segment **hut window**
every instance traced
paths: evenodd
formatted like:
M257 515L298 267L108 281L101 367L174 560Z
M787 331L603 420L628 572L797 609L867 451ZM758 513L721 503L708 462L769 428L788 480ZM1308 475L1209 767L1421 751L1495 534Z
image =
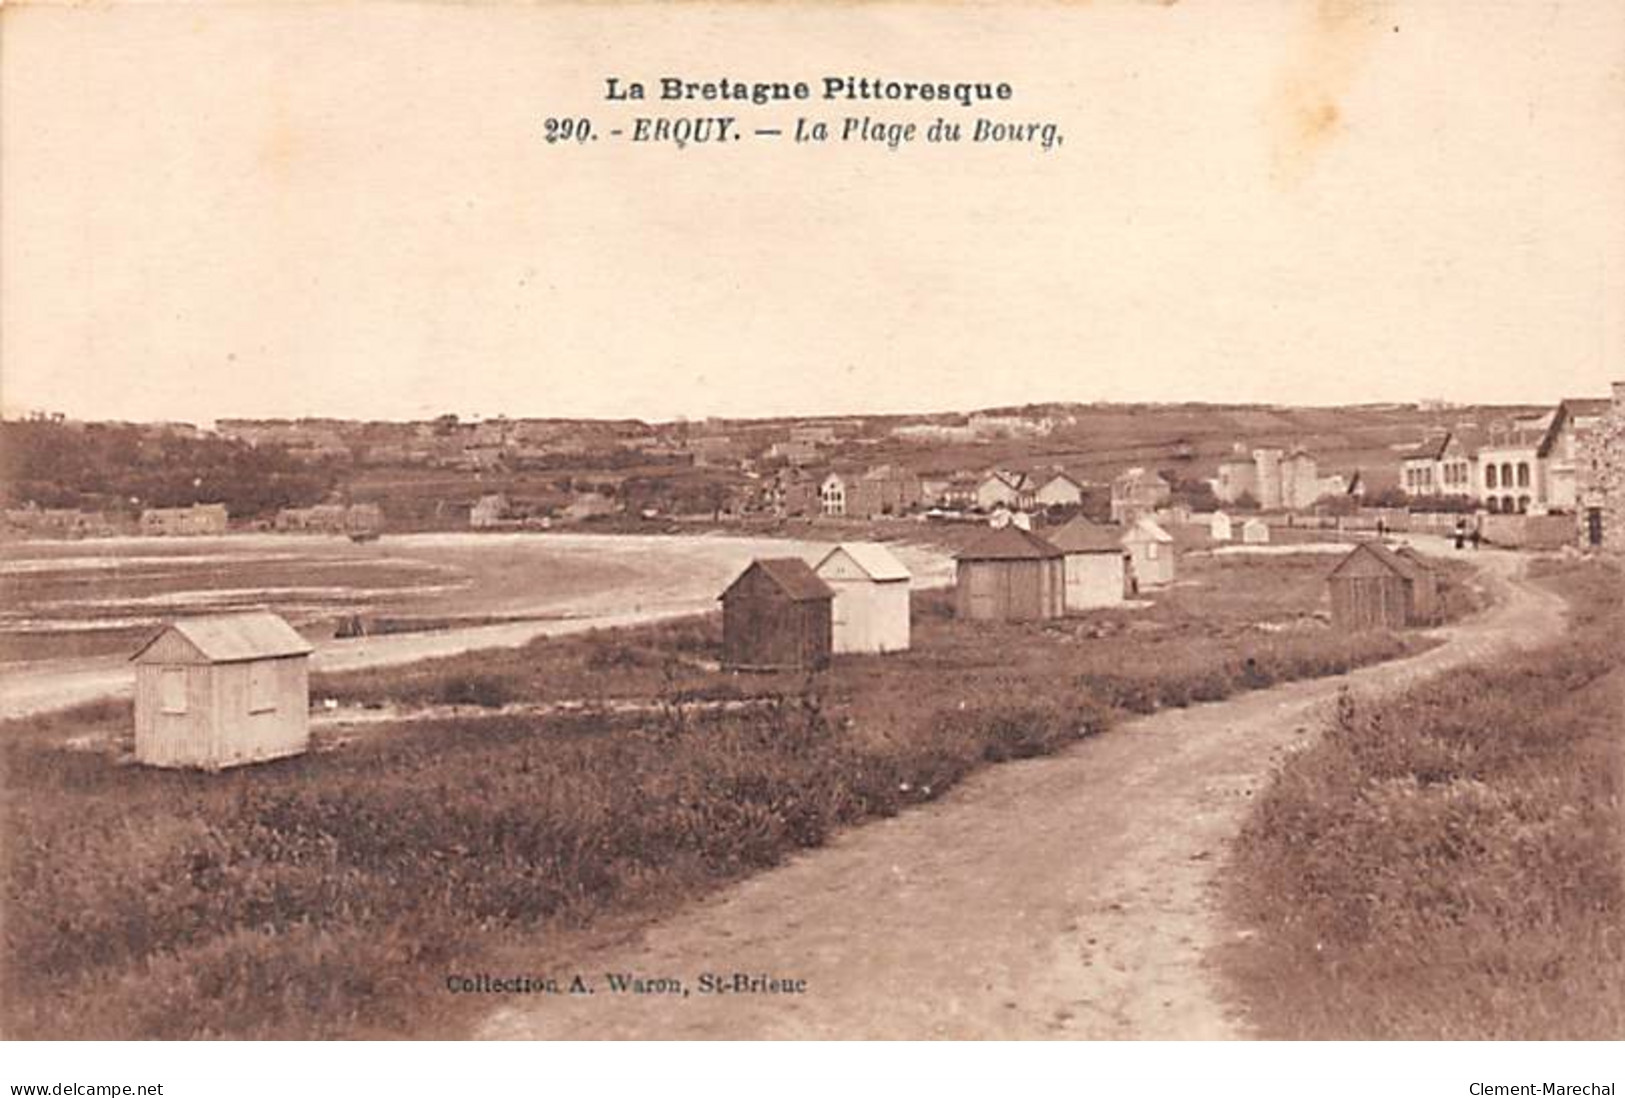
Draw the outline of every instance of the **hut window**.
M187 712L187 689L186 672L182 669L162 669L159 678L159 690L160 712L168 714L183 714Z
M1147 559L1152 560L1158 559L1158 551L1159 547L1157 543L1153 541L1148 543L1147 548Z
M250 713L268 712L276 710L276 694L274 669L267 663L250 664L249 671L248 696L248 709Z

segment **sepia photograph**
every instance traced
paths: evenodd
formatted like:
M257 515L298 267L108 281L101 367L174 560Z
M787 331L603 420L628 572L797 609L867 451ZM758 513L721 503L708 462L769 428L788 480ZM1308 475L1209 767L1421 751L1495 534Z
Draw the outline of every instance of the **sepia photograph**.
M0 9L0 1031L8 1042L926 1042L1487 1042L1620 1042L1625 1026L1625 8L1608 0L1103 0L1097 3L44 2ZM1425 1093L1614 1095L1596 1045ZM76 1054L61 1044L33 1050L64 1081Z

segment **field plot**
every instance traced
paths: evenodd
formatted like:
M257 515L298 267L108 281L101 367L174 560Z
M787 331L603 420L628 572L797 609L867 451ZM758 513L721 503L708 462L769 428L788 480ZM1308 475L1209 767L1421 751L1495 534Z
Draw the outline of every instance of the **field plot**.
M625 927L822 842L834 830L936 798L983 764L1048 754L1109 727L1119 711L1141 711L1348 669L1425 648L1425 636L1334 635L1318 620L1322 561L1194 559L1184 586L1151 607L1034 626L986 627L952 620L941 593L918 594L915 650L897 656L844 658L816 679L724 675L715 669L715 619L538 641L520 649L320 678L314 693L350 706L387 703L421 711L355 729L323 724L317 754L216 776L145 771L116 762L129 711L115 702L0 728L5 767L4 1029L13 1036L311 1036L464 1033L480 1005L443 994L445 973L476 970L517 949L537 965L556 961L559 937L610 921ZM568 702L574 711L536 712L535 705Z

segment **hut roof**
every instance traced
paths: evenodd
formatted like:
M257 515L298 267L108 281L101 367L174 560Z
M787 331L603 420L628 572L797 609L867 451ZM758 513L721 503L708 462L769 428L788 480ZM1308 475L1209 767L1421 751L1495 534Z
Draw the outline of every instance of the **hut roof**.
M764 576L777 586L792 601L811 601L834 598L834 591L819 578L803 559L793 558L763 558L754 560L724 591L720 597L724 599L748 577L754 572Z
M1119 541L1140 540L1153 541L1163 543L1170 543L1175 539L1153 520L1142 516L1129 526L1120 536Z
M1051 559L1063 556L1062 551L1045 539L1011 524L993 531L956 555L956 559L974 561L995 560Z
M136 661L161 637L171 632L178 634L210 662L225 663L311 654L314 648L281 617L270 612L257 611L186 618L170 623L147 640L130 658Z
M1396 556L1414 566L1419 572L1428 573L1433 572L1433 564L1411 545L1401 545L1392 550Z
M1048 539L1053 545L1066 553L1101 552L1122 552L1121 535L1116 529L1091 522L1082 516L1078 516L1055 531Z
M1369 541L1358 543L1331 571L1330 576L1336 576L1353 562L1359 560L1363 556L1373 558L1384 567L1395 574L1412 581L1423 578L1428 573L1428 568L1405 557L1376 542Z
M877 582L906 581L912 576L909 570L883 545L867 542L841 543L827 554L816 567L821 570L825 562L839 553L845 553L871 579Z

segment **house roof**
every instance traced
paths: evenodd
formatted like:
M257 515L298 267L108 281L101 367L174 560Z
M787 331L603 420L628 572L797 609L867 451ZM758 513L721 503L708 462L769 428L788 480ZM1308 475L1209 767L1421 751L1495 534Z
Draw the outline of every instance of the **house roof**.
M180 619L165 626L146 641L130 658L136 660L161 637L171 632L178 634L194 647L205 659L215 663L238 662L260 659L307 655L314 651L313 647L282 618L274 613L255 611Z
M1548 457L1561 434L1563 425L1569 420L1578 416L1599 416L1605 414L1611 406L1611 401L1606 398L1571 398L1560 401L1553 413L1550 421L1537 447L1537 456Z
M1142 516L1124 530L1120 536L1121 541L1144 539L1162 543L1170 543L1174 540L1171 535L1152 519Z
M1113 484L1125 486L1142 482L1150 483L1155 481L1166 487L1169 486L1167 480L1155 471L1149 471L1142 467L1134 467L1124 471L1114 478Z
M720 597L724 598L754 572L764 575L772 582L792 601L810 601L833 598L835 592L814 573L813 569L801 558L785 558L762 558L754 560L724 591Z
M971 546L956 555L956 560L967 561L1041 559L1053 559L1063 555L1062 551L1045 539L1012 524L992 531Z
M1400 545L1393 550L1395 556L1410 564L1421 573L1429 573L1433 572L1433 566L1420 552L1410 545Z
M1419 580L1429 572L1428 566L1398 553L1375 541L1359 542L1332 570L1330 575L1335 576L1353 561L1357 560L1363 555L1373 557L1390 571L1408 580Z
M1428 438L1415 448L1402 455L1405 460L1425 460L1436 461L1440 459L1451 437L1451 432L1445 432Z
M1094 523L1079 515L1047 536L1052 545L1066 553L1101 552L1122 552L1121 533L1117 528Z
M821 571L825 563L838 554L845 553L871 579L878 582L905 581L911 579L911 572L883 545L870 542L841 543L829 552L819 563L814 572Z

